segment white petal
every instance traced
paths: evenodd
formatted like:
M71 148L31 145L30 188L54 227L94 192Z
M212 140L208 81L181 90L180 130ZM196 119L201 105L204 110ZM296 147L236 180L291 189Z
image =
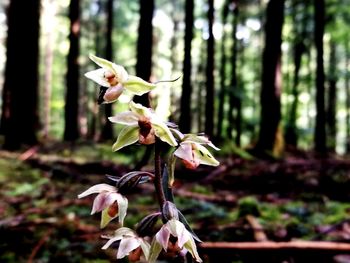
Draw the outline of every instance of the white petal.
M123 83L127 81L128 79L128 74L124 67L121 66L116 64L112 63L112 66L116 75L118 82Z
M140 239L140 245L144 255L146 259L147 260L148 260L150 252L150 247L151 247L149 243L143 239L141 237Z
M121 195L119 195L117 199L118 205L119 217L119 221L122 226L125 217L127 213L128 201L128 199Z
M111 192L115 192L117 191L116 187L106 184L98 184L91 187L82 193L78 195L78 198L82 198L91 194L100 193L104 191Z
M121 240L123 237L119 235L120 236L116 236L112 238L108 241L107 242L102 248L103 249L107 249L110 245L116 241Z
M97 212L100 212L111 205L119 198L120 194L113 192L102 192L94 199L93 206L91 214L93 214Z
M117 254L117 259L123 258L124 257L130 253L133 250L140 246L140 243L138 239L133 237L125 237L127 238L123 238L120 243Z
M95 70L85 73L85 77L86 77L92 80L101 86L106 87L111 87L110 83L104 78L105 69L101 68L96 70Z
M191 162L193 161L193 155L191 143L180 143L180 145L176 151L174 153L175 157L176 155L177 157L188 161Z
M116 115L108 118L111 122L126 125L137 125L138 123L138 116L136 113L129 111L125 112L123 112Z

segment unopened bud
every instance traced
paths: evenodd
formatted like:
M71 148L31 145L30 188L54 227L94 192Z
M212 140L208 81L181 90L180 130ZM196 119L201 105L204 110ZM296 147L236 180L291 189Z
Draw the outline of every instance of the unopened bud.
M174 219L178 220L179 218L178 211L174 203L170 202L171 201L166 201L163 206L162 210L162 214L163 218L166 222L172 219Z
M138 224L136 228L136 233L141 237L147 236L151 236L155 233L153 233L154 227L158 220L161 214L162 213L158 212L149 215L143 218Z

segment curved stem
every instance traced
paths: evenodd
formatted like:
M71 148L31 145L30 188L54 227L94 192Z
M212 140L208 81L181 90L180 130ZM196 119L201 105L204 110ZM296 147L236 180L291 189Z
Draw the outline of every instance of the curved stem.
M159 139L157 138L156 137L155 148L155 169L154 176L155 174L154 180L154 184L157 197L160 207L161 211L164 204L166 200L162 184L162 180L161 163L161 143Z

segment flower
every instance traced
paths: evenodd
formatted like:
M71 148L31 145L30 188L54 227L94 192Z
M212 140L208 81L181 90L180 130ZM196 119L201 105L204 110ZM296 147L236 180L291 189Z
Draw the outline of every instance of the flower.
M104 228L110 221L119 216L119 223L122 225L127 212L128 200L123 196L117 192L117 188L113 186L106 184L98 184L91 187L82 193L78 195L78 198L82 198L92 194L98 193L94 200L92 209L91 214L97 213L102 211L101 222L101 228Z
M124 90L124 89L129 91L134 94L138 95L142 95L150 91L156 87L156 84L151 83L147 82L140 78L136 76L129 75L125 69L125 68L120 65L115 64L107 60L98 57L90 54L89 58L102 68L88 72L84 75L88 78L94 81L101 86L108 88L102 92L102 99L103 103L111 103L117 100Z
M198 262L202 262L197 251L197 248L192 235L178 219L172 218L165 224L160 229L156 234L151 244L150 253L148 261L149 263L155 262L161 251L163 249L170 254L176 253L180 253L180 251L185 249L189 251L194 259ZM171 238L175 238L176 242L172 242Z
M128 145L130 145L138 141L139 143L148 145L154 143L156 137L172 146L177 146L177 142L172 134L170 130L167 126L151 109L135 103L132 100L129 105L130 107L130 111L120 113L108 119L112 122L127 125L120 133L116 141L112 147L113 151L116 151Z
M211 147L216 150L219 150L207 137L199 135L189 134L184 135L177 132L178 136L182 137L180 144L176 151L175 150L174 155L181 159L187 168L192 169L198 168L199 164L203 164L213 166L218 166L219 163L212 155L203 145L207 145Z
M125 227L121 227L115 231L114 235L110 237L103 236L110 240L101 248L106 249L113 243L120 240L120 242L117 254L117 259L121 259L128 255L129 261L136 261L140 259L142 252L145 257L147 261L148 260L150 248L150 244L142 238L138 236L134 231L130 229Z

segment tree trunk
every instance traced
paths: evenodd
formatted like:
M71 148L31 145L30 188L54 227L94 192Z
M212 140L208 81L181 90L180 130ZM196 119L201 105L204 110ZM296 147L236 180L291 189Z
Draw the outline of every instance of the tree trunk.
M152 23L154 8L154 0L140 0L140 18L138 32L137 52L136 75L144 80L149 81L151 76L152 68L152 57L153 35L153 28ZM141 96L135 96L134 101L148 107L150 106L150 103L148 93Z
M213 135L214 121L214 37L213 33L214 15L214 0L208 0L208 6L209 4L207 16L208 20L208 27L209 37L207 41L207 55L206 78L206 94L205 115L205 133L210 139Z
M224 138L223 131L223 124L225 112L224 109L226 95L227 91L226 78L227 77L226 72L227 55L226 54L227 35L225 30L223 30L223 34L221 44L221 51L220 74L220 90L219 95L218 114L217 118L218 118L216 137L220 140ZM230 1L225 1L223 8L222 15L222 23L224 28L225 28L227 21L229 10Z
M186 3L185 33L184 44L185 46L183 68L183 78L181 100L181 113L179 123L179 127L182 132L187 133L191 131L191 97L192 92L191 73L192 66L191 57L191 47L193 36L193 32L194 14L193 16L194 8L194 0L187 0Z
M281 115L281 107L280 100L282 75L281 74L281 44L282 40L281 36L284 18L284 0L270 0L267 6L266 14L265 37L265 47L263 52L262 77L262 87L260 96L261 104L261 113L259 137L256 147L257 153L272 153L274 148Z
M113 29L113 16L114 12L113 7L113 0L108 0L107 3L106 7L107 21L106 42L105 58L110 61L113 61L113 50L112 46L113 40L112 41ZM107 118L113 115L112 107L113 103L108 103L110 104L103 104L102 106L104 109L104 116L102 130L100 140L104 141L105 140L109 140L113 138L113 128L112 123Z
M79 52L80 22L80 0L71 0L69 10L70 28L70 32L69 36L70 46L68 55L67 60L67 73L66 77L67 85L65 111L65 120L64 141L76 141L79 137L79 80L79 64L78 60Z
M326 154L326 132L325 99L325 89L324 85L325 77L324 73L323 54L323 39L325 24L325 0L314 0L315 20L315 29L314 36L316 49L317 53L316 64L316 122L315 126L314 137L315 151L321 154Z
M346 151L346 153L350 153L350 78L348 70L345 74L345 79L346 99L346 143L345 147ZM345 68L349 68L350 64L350 53L349 40L347 36L347 39L345 43L345 51L346 55L345 64Z
M336 107L337 93L336 89L337 79L337 74L336 69L337 71L336 47L336 44L332 39L330 45L329 69L329 77L328 100L327 111L326 118L327 116L328 139L328 150L335 153L336 143Z
M39 125L37 106L38 102L38 75L39 35L40 0L29 0L25 1L13 0L9 3L8 16L7 57L5 68L5 78L3 92L4 102L2 116L2 125L5 137L4 148L12 150L19 149L23 144L32 145L37 143L36 133Z

